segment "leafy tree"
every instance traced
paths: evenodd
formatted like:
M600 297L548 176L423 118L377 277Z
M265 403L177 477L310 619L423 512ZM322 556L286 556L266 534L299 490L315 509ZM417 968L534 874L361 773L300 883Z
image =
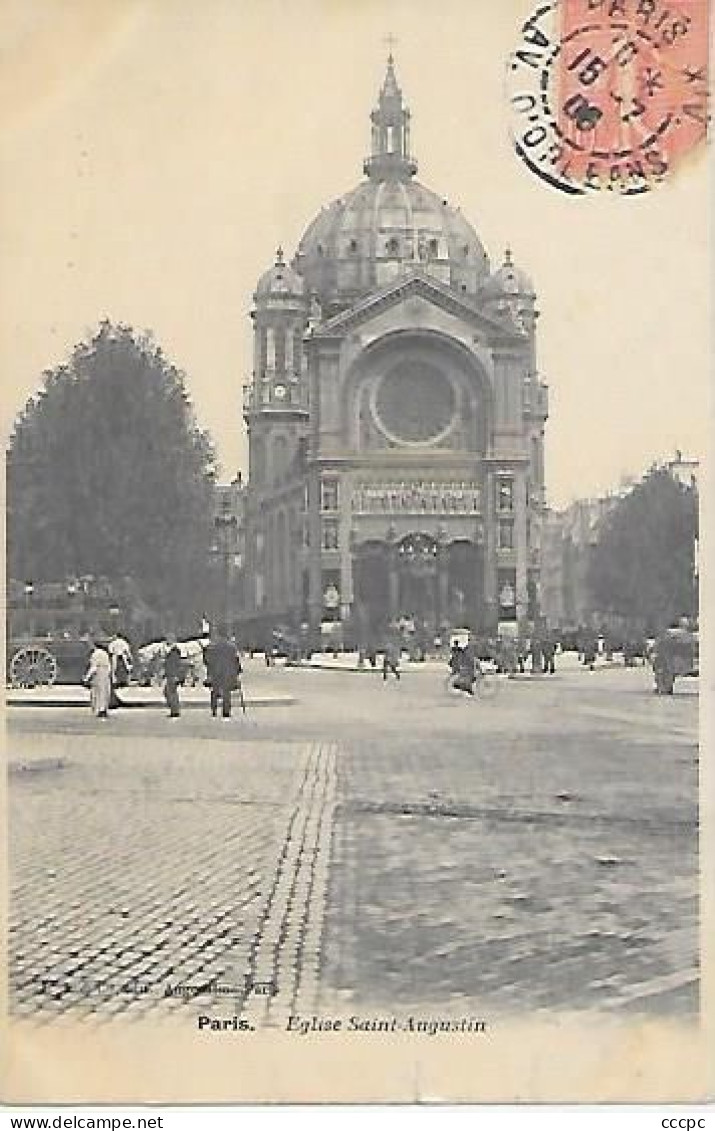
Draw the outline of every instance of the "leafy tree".
M593 548L589 564L589 581L594 603L601 611L644 621L655 630L695 611L697 598L694 581L694 547L698 526L698 505L696 489L683 485L665 469L654 469L619 502L602 522L597 543Z
M67 363L45 373L42 391L30 400L16 422L7 457L8 571L11 578L45 580L90 574L115 579L131 577L149 606L181 620L198 608L212 530L215 457L208 435L199 429L184 385L184 375L166 359L150 337L139 335L129 327L104 321L92 339L78 344Z

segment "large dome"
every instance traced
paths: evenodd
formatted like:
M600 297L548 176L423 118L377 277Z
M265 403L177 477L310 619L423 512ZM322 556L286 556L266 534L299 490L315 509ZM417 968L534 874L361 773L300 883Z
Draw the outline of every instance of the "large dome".
M459 291L475 295L491 272L485 249L472 226L455 206L413 179L418 166L410 153L410 112L405 108L391 56L376 108L372 114L372 152L363 165L367 180L323 209L305 231L292 266L304 277L308 291L316 293L324 305L341 305L417 266L427 273Z
M294 264L309 289L325 299L345 299L384 284L406 269L420 265L432 276L460 291L475 294L490 272L489 259L474 229L462 214L435 193L412 179L384 179L371 178L322 210L309 226L300 242Z

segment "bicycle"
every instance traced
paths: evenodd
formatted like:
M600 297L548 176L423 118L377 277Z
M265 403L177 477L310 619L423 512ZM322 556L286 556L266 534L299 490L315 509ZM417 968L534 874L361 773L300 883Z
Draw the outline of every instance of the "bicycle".
M499 692L501 685L499 678L495 673L489 672L477 673L474 692L475 697L486 700L494 698Z

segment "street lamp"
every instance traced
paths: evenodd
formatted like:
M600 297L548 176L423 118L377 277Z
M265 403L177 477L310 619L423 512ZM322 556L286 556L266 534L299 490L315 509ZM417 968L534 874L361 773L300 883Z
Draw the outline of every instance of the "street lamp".
M34 592L34 583L29 580L25 582L24 589L25 604L27 628L27 633L30 637L34 635L34 624L30 614Z
M232 560L239 557L235 552L234 544L238 521L236 515L225 513L215 515L214 524L218 540L214 551L221 560L223 568L223 618L227 631L230 631L231 613L231 570Z

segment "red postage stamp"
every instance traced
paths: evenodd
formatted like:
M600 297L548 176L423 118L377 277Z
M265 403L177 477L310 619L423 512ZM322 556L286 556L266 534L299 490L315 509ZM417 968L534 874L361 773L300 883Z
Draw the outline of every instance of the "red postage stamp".
M604 190L630 195L646 191L661 181L706 138L708 127L709 0L553 0L538 7L522 28L521 42L508 61L509 83L515 151L528 167L549 184L573 195Z

